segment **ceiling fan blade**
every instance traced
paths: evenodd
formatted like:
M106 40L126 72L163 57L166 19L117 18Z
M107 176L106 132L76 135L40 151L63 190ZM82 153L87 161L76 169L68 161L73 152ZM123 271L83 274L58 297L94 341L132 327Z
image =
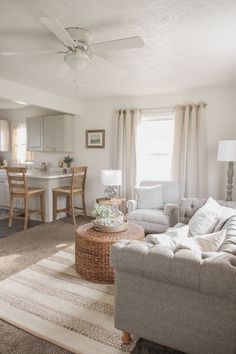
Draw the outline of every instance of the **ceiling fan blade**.
M120 39L104 42L92 44L91 46L95 51L114 51L125 50L135 48L139 48L144 46L144 42L143 41L140 37L136 36L132 37Z
M31 51L8 51L0 52L0 55L7 56L23 55L27 55L45 54L50 53L57 54L64 53L59 51L58 52L51 50L33 50Z
M55 78L62 79L71 79L73 76L73 72L69 65L65 62L63 62L63 63L59 69L55 76Z
M92 62L93 66L94 66L99 70L97 71L101 70L101 67L104 67L105 72L108 73L109 71L112 73L117 73L118 75L122 75L126 72L125 69L122 68L101 57L102 56L94 55Z
M40 17L40 19L45 26L52 32L54 33L54 34L65 46L70 47L74 47L75 43L73 39L70 35L65 29L58 19L54 18L52 18Z

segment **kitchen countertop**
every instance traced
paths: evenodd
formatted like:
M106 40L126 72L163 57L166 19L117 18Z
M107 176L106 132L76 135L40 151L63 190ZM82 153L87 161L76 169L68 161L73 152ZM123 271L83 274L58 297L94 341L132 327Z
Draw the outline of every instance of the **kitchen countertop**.
M27 172L26 176L30 178L39 179L54 179L61 178L72 177L72 173L67 173L51 171L45 171L33 170L35 171L31 171ZM6 176L6 173L4 169L1 169L0 172L0 176Z

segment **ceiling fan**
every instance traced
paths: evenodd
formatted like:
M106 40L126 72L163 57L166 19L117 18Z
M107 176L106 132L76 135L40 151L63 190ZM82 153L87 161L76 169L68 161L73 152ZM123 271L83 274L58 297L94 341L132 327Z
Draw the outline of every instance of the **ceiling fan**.
M60 21L55 18L40 17L40 19L45 26L54 34L65 47L65 51L46 50L30 51L22 51L0 52L0 54L5 56L22 55L41 54L54 53L64 55L64 61L57 75L59 77L67 76L74 72L74 81L77 81L79 71L83 69L91 62L98 61L100 66L101 61L107 62L103 55L111 51L117 51L143 47L144 43L140 37L136 36L119 39L98 43L90 43L91 39L91 35L89 31L85 29L77 27L70 27L64 28ZM113 66L119 69L114 64Z

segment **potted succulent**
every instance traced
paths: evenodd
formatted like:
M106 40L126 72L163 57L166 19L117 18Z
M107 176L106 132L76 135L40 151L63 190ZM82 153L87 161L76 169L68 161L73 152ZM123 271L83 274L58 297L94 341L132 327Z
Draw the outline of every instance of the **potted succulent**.
M64 157L63 162L65 162L66 163L68 168L72 167L71 166L71 164L73 161L74 160L73 157L72 157L68 155L69 156Z

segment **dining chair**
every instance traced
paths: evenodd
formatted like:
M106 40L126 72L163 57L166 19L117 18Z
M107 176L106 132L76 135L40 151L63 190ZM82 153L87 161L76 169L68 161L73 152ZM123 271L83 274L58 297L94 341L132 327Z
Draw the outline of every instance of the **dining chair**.
M71 185L67 186L59 187L53 189L53 221L56 221L58 212L66 212L67 216L72 215L74 225L76 225L75 213L75 209L82 210L85 216L87 216L85 198L85 186L87 171L87 166L82 167L76 167L72 168L72 178ZM57 208L57 200L59 196L66 196L66 208ZM74 198L76 195L81 196L82 200L82 207L75 206Z
M28 187L28 183L26 173L26 169L18 167L7 167L6 170L8 180L9 188L10 199L9 220L9 227L13 226L12 225L12 221L13 217L16 218L23 218L14 214L14 198L24 198L24 230L27 230L28 220L31 214L40 214L43 223L45 220L45 189L41 188ZM39 196L40 200L40 209L34 210L29 209L29 201L30 197L34 197L35 196Z

